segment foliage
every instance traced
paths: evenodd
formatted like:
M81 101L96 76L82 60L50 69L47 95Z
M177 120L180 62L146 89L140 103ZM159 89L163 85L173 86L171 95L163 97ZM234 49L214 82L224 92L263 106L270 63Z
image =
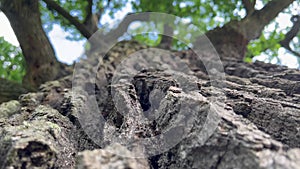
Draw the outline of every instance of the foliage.
M240 20L244 15L244 10L240 0L232 0L228 1L216 0L210 1L200 0L202 1L194 0L185 1L183 0L163 1L157 0L137 0L135 1L131 1L133 12L145 12L149 11L162 12L175 15L182 18L190 20L193 24L197 26L201 32L205 32L219 26L221 26L233 19ZM83 37L73 25L70 25L69 21L41 1L40 7L42 16L43 25L46 31L47 32L51 31L54 24L58 24L66 31L70 33L67 38L73 40L81 40ZM82 2L75 0L53 0L71 14L76 17L80 22L84 22L84 20L87 15L87 1ZM128 1L129 0L94 0L93 12L103 10L102 14L107 13L113 18L115 13L123 8ZM159 44L160 36L156 38L156 42L153 42L153 36L142 36L140 35L135 37L136 40L146 42ZM174 44L174 48L181 48L177 40ZM178 33L184 36L185 29ZM150 29L145 27L145 30ZM163 30L163 27L159 28Z
M220 27L232 20L240 20L246 16L246 11L241 0L213 0L209 1L205 0L166 0L168 1L154 0L92 0L93 4L91 11L88 10L89 1L73 0L53 0L66 11L76 18L80 23L84 23L86 18L90 13L99 14L99 28L101 23L106 23L109 21L102 21L104 14L108 15L113 19L116 12L121 10L130 2L132 6L131 12L146 12L151 11L172 14L181 18L198 29L198 33L202 34L217 27ZM11 45L2 38L0 38L0 64L2 65L0 69L0 76L2 77L20 82L24 74L24 60L20 48ZM248 52L244 61L250 62L254 56L260 55L262 53L269 55L269 60L276 59L278 55L279 43L283 38L288 29L278 31L277 26L279 21L274 20L272 24L276 24L273 30L265 29L259 39L250 42L248 46ZM60 25L63 29L69 33L68 39L75 40L80 40L84 38L77 29L65 18L53 9L48 6L42 1L40 1L41 20L43 24L44 29L48 34L52 29L54 24ZM150 22L132 31L137 34L133 38L148 45L155 46L159 44L162 38L160 34L142 32L163 32L164 26L163 23L154 28ZM186 49L186 45L193 41L196 36L191 34L193 26L189 27L190 31L179 26L174 23L172 27L174 35L179 38L173 40L172 48L177 50ZM300 32L291 43L291 47L295 52L300 52ZM259 9L269 2L269 0L256 0L257 4L254 8ZM295 1L294 5L282 12L292 15L294 7L300 4ZM185 42L179 42L182 38ZM300 66L300 58L299 63Z
M270 58L271 61L273 58L278 56L278 51L281 46L280 46L279 42L284 39L284 35L282 32L278 33L275 30L271 32L267 34L270 34L268 35L264 32L259 38L251 42L248 46L248 52L246 57L252 58L253 56L257 56L261 54L263 52L267 52Z
M246 14L246 10L245 10L241 0L228 0L230 1L216 0L209 1L201 0L190 0L186 1L180 0L167 1L153 0L149 1L145 0L132 1L133 9L139 12L152 11L173 14L187 20L194 25L196 25L199 30L203 32L222 26L232 20L241 20ZM250 42L247 48L248 50L245 59L246 62L251 62L253 57L264 54L269 56L268 61L275 59L279 62L278 55L278 51L280 47L280 41L284 39L284 34L281 32L285 32L289 29L288 25L284 30L280 30L278 26L280 21L276 20L269 24L262 34L259 39ZM300 32L290 44L292 49L300 54ZM291 15L293 12L293 8L297 10L299 6L299 2L294 2L290 7L282 12ZM260 9L270 1L268 0L257 0L256 3L255 9ZM175 25L174 32L178 32L179 37L186 37L188 31L184 30L179 30ZM178 49L184 49L182 44L177 40L173 40L173 48ZM139 37L134 38L140 41L146 41L147 37ZM150 28L144 26L144 31ZM163 27L159 27L160 31L162 31ZM161 39L161 37L157 37L157 41ZM271 31L269 27L273 27ZM160 42L154 42L157 44Z
M172 14L181 18L187 21L192 25L196 26L198 33L202 34L207 31L212 29L218 26L221 26L233 19L238 20L243 17L243 6L239 0L233 0L225 2L221 0L206 1L192 0L187 1L185 0L178 0L168 1L152 0L150 1L146 0L131 1L134 11L139 12L160 12L165 13ZM175 24L172 28L177 34L176 37L190 37L189 42L193 42L194 39L191 39L196 36L189 36L189 30L182 29ZM174 49L185 49L187 45L175 39L172 45ZM139 41L148 42L147 38L152 38L148 36L142 37L143 36L138 36L134 38ZM161 35L157 35L156 42L153 42L153 37L150 41L150 45L158 44L161 39ZM138 32L145 32L150 30L152 26L143 25L143 30L135 30ZM163 32L163 25L157 29L160 29L159 32Z
M56 24L60 25L65 31L69 32L71 36L66 37L69 39L76 40L81 40L83 37L75 27L69 23L69 21L59 14L54 10L48 7L47 6L42 0L40 4L41 18L43 25L44 30L48 33L53 29L53 25ZM74 16L80 18L84 17L85 13L80 10L75 9L80 8L84 9L84 5L86 5L86 3L84 3L77 1L77 3L73 1L67 1L63 0L61 1L57 1L55 0L58 4L63 6L70 10L70 13L73 13Z
M203 0L170 0L166 1L156 0L134 0L129 2L131 3L133 12L147 12L149 11L166 13L174 15L187 20L198 28L202 33L223 25L232 20L240 20L246 16L246 11L241 0L230 0L226 1L222 0L213 0L209 1ZM250 62L252 58L263 53L270 55L270 60L277 56L279 47L279 41L283 38L281 33L276 32L274 28L271 33L268 33L266 29L259 39L251 42L248 46L248 51L245 60ZM43 25L47 33L52 30L54 24L59 24L65 31L69 32L69 36L66 38L73 40L81 40L83 37L74 26L69 23L69 21L41 1L40 10L41 10ZM82 23L88 14L87 5L88 7L88 1L69 0L53 0L58 4L75 17ZM115 13L121 10L129 0L93 0L93 8L92 12L95 13L100 11L101 15L108 14L112 19ZM146 43L150 45L158 45L161 39L161 35L147 34L141 34L134 37L138 41ZM181 37L187 37L187 30L180 30L174 25L173 30ZM259 9L269 2L269 0L256 0L256 4L255 8ZM134 32L144 32L153 30L150 24L136 30ZM294 50L299 50L299 34L295 41L291 42L291 45ZM297 8L297 1L290 7L283 11L283 13L293 14L293 8ZM183 49L183 45L178 40L174 40L173 45L173 49ZM163 26L158 27L159 32L163 32ZM278 21L275 21L271 24L278 24Z
M25 73L24 62L24 60L21 49L20 48L13 45L6 41L5 41L3 37L0 37L0 46L1 44L0 51L0 77L3 78L14 81L21 82L23 77Z
M277 64L281 64L281 61L278 56L278 52L281 47L280 42L282 40L285 38L285 33L290 30L291 26L288 26L288 25L284 28L280 28L279 23L283 21L276 19L275 20L268 25L267 25L259 38L259 39L254 40L249 43L247 49L247 54L244 60L244 61L249 62L251 62L253 57L263 55L269 57L264 61L269 62L273 61L271 60L276 60ZM299 12L300 3L295 1L291 6L283 11L282 10L282 14L286 14L291 17L294 14L300 13ZM290 46L295 52L300 53L300 47L299 43L300 39L300 31L297 36L290 42ZM298 57L297 56L298 64L300 68L300 58ZM269 1L263 0L262 3L265 4ZM287 53L291 53L288 50Z
M75 27L75 26L70 24L70 22L54 10L49 7L42 1L41 0L40 10L42 15L41 17L43 25L44 28L47 33L51 31L53 29L53 25L56 24L60 25L64 30L70 33L66 38L70 40L81 40L84 38ZM88 14L87 5L88 7L88 1L70 0L54 0L57 4L61 6L64 10L68 11L72 16L76 17L79 21L79 22L83 23ZM100 12L101 15L103 15L106 13L111 17L113 18L115 13L119 11L126 5L127 1L128 0L93 0L92 13Z
M243 14L242 9L243 11L242 5L240 0L232 0L228 1L216 0L209 1L201 0L202 1L196 0L187 0L189 1L181 0L166 1L154 0L149 1L145 0L139 0L135 1L132 1L133 8L138 12L145 12L150 11L157 12L161 12L175 15L182 18L190 19L192 23L200 27L201 31L206 31L214 28L218 26L221 26L231 20L237 20L242 18Z

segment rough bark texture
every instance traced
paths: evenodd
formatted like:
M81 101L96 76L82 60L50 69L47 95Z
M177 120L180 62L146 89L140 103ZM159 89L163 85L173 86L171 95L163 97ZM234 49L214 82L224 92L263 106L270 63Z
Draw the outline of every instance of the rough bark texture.
M146 47L133 42L128 42L119 45L102 58L101 54L82 60L76 70L84 74L76 73L75 77L69 76L57 81L48 82L40 87L39 92L22 95L19 100L3 103L0 107L0 168L83 168L87 169L102 168L209 168L252 168L271 169L275 168L290 169L298 169L300 165L300 82L300 71L261 62L250 64L232 60L223 60L224 70L227 75L223 85L212 86L203 63L194 61L196 56L192 51L174 52L167 54L154 53L148 57L143 57L138 63L122 61L131 53ZM143 151L137 146L126 146L113 143L111 132L119 138L137 140L158 135L173 130L186 132L185 136L170 134L172 140L182 137L176 144L165 151L149 157L151 150ZM83 105L89 105L89 97L95 95L99 111L95 113L104 117L105 122L100 124L92 124L96 119L85 117L92 122L87 127L95 127L96 131L101 130L97 140L85 130L87 126L81 122L85 110ZM183 63L190 65L191 71L182 71L179 77L187 84L195 84L191 91L186 90L170 72L154 67L142 69L154 56L158 65L169 69L177 69L176 64ZM205 127L205 119L212 114L218 115L212 135L205 141L202 129ZM184 125L176 125L181 124L184 117L178 109L184 102L196 107L186 112L191 118L184 119ZM77 89L85 89L80 93L72 92L71 85L75 78ZM122 72L117 66L123 64L128 72ZM132 80L126 80L126 75L134 74ZM155 148L159 148L160 142L151 144ZM174 63L168 58L177 58L178 63ZM115 79L120 79L122 83L113 83ZM136 159L127 157L136 157L137 153L140 158ZM96 81L91 75L96 73ZM120 102L125 103L120 110ZM135 73L135 69L143 70Z
M117 144L106 147L105 149L92 150L86 150L82 152L79 152L77 160L77 164L79 164L75 167L78 169L91 169L89 168L97 169L118 168L142 169L150 168L147 160L143 158L130 158L131 154L132 153L122 146L118 144ZM122 154L122 156L120 155L115 155L118 154Z
M60 76L62 72L62 66L56 59L54 51L42 27L41 18L40 20L39 4L39 0L0 0L1 4L0 8L8 18L19 42L26 62L26 74L24 80L24 85L28 85L26 86L36 88L41 84L47 82L45 81L53 80Z

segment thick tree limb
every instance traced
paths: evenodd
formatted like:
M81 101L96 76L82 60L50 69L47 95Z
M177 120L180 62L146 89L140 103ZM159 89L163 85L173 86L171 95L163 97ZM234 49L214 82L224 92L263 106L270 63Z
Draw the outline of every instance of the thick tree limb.
M255 8L254 7L256 3L256 0L242 0L242 2L246 10L247 16L252 14L254 12Z
M100 7L96 13L93 13L93 8L92 10L94 3L93 5L93 0L88 0L88 4L86 8L87 14L86 18L85 18L83 23L87 28L90 32L95 33L98 29L98 24L103 14L105 9L109 7L111 0L108 0L106 6L102 7Z
M83 24L75 17L74 17L71 15L64 9L55 2L52 0L43 0L47 5L56 11L68 20L71 24L75 26L78 31L85 37L88 39L88 38L92 36L93 32L92 32Z
M288 49L286 48L289 52L298 57L300 57L300 53L297 52L291 49Z
M87 0L88 2L88 4L86 8L87 14L85 18L84 22L85 24L88 20L88 18L90 18L92 14L92 12L93 0Z
M116 39L121 36L127 31L128 27L132 22L137 21L148 21L150 16L149 17L149 13L145 13L147 14L140 14L142 15L134 14L128 14L120 23L116 29L112 30L107 34L104 37L104 39Z
M250 40L258 38L261 34L261 33L265 26L271 22L277 15L291 4L295 0L272 0L267 4L260 10L258 10L254 11L251 15L245 18L240 22L242 23L237 23L237 27L234 29L236 29L245 36L246 39Z
M98 26L97 26L99 21L99 17L101 17L97 15L92 13L93 2L92 0L88 0L88 4L86 8L87 14L86 18L85 18L83 23L87 28L89 31L93 33L97 31L98 30Z
M90 38L89 41L91 45L90 53L91 52L100 51L104 49L105 50L110 48L113 43L117 42L117 39L123 35L127 31L130 24L135 21L148 21L150 17L149 13L140 14L130 14L130 13L118 24L117 28L111 30L106 34L100 31Z
M266 25L267 25L282 11L291 4L295 0L272 0L267 4L260 10L256 10L251 14L239 21L234 20L226 24L221 28L216 28L212 30L207 32L206 35L210 40L218 52L223 58L228 57L237 59L242 60L245 54L247 48L247 44L252 40L257 39L261 34ZM201 40L201 35L199 39L195 42L198 42ZM246 1L243 2L246 3Z
M293 22L293 26L290 30L290 31L286 33L285 38L286 39L283 39L280 43L280 45L286 49L293 54L299 57L300 57L300 53L297 52L291 49L290 44L290 42L294 39L292 38L296 37L300 30L300 15L291 17L291 21Z
M173 28L169 26L171 25L165 24L164 24L164 34L162 36L161 43L160 41L159 47L163 48L164 49L171 49L172 44L173 40L172 36L169 35L173 35Z

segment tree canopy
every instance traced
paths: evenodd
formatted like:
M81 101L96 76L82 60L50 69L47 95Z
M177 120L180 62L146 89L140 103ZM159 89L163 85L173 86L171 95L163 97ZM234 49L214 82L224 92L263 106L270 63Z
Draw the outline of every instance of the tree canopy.
M254 30L256 24L258 33L248 28L250 30L241 30L242 34L249 36L247 43L247 52L244 58L245 61L250 62L252 58L265 52L269 61L276 59L279 64L278 53L279 48L283 47L289 53L297 57L300 65L300 48L299 44L300 36L299 30L300 24L299 2L291 0L287 1L273 0L226 0L228 1L216 0L209 1L201 0L190 0L186 1L180 0L165 1L155 0L150 1L144 0L134 0L130 1L126 0L89 0L85 1L77 0L22 0L16 1L0 0L0 9L8 16L8 8L17 8L21 10L26 10L18 7L18 5L31 4L37 3L38 8L34 13L38 12L44 32L49 33L55 24L59 25L71 35L66 38L75 41L91 37L98 29L106 26L107 20L103 20L103 15L108 15L113 19L116 12L124 10L132 13L139 12L161 12L175 15L186 20L199 28L202 32L208 32L226 25L232 25L236 22L236 27L242 26L246 27L252 24ZM22 56L20 48L12 46L2 38L0 41L1 45L0 52L0 64L2 64L0 71L1 77L21 82L25 71L24 62L29 67L26 58L28 54L21 43L22 50L25 55L25 62ZM137 35L134 39L148 43L150 45L158 45L163 41L163 37L160 35L153 39L146 35ZM279 13L290 17L290 24L283 27L279 27L281 20L275 18ZM176 30L176 24L171 29L172 33L185 37L184 30ZM178 41L172 40L171 48L179 50L183 48ZM135 30L138 32L148 31L153 28L145 26L140 30ZM124 9L130 2L132 9ZM10 22L14 22L11 17L9 16ZM50 46L47 56L51 53ZM163 24L159 29L165 29ZM251 35L250 31L255 32ZM260 20L257 20L258 16Z

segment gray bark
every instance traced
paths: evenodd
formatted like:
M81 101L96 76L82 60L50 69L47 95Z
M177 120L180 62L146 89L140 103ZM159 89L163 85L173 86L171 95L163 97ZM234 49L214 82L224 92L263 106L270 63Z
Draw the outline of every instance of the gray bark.
M200 63L192 51L172 52L172 54L156 53L152 55L141 57L138 63L132 61L128 55L142 50L146 47L133 42L121 43L104 57L100 54L80 61L76 68L77 72L74 77L68 76L62 79L44 84L37 93L29 93L21 96L19 100L6 103L0 106L0 160L1 168L97 168L215 168L257 168L270 169L274 168L297 169L300 165L300 115L300 74L299 70L258 62L250 64L232 60L222 60L226 77L221 86L217 80L211 82L207 72L214 72L205 69L204 64L215 64L208 55ZM142 146L134 141L153 137L162 135L161 142L154 140L147 141ZM172 71L165 71L154 66L143 70L148 63L154 58L158 65ZM178 63L189 65L190 70L183 69L178 74ZM159 153L151 154L168 144L172 146ZM135 74L130 80L126 79L130 74ZM203 129L212 130L209 135ZM143 151L143 146L152 147ZM96 106L92 104L94 95ZM169 135L163 135L164 132L169 132ZM211 118L207 124L207 117ZM178 58L175 61L169 58ZM114 142L113 137L119 141ZM137 156L141 158L128 158ZM138 144L128 144L132 142Z

